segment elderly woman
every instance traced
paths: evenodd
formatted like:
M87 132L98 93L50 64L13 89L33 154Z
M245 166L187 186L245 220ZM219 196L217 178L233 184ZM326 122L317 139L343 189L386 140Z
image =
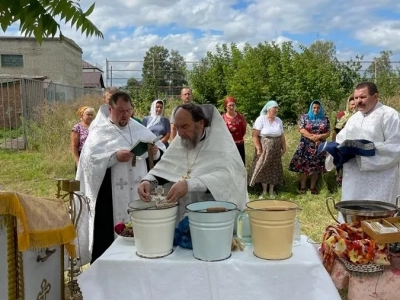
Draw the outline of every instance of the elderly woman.
M79 108L76 115L80 117L80 122L74 125L72 129L71 136L71 147L73 155L75 161L75 165L77 165L79 161L80 154L89 132L88 129L94 117L95 111L92 107L84 106Z
M163 116L162 116L164 109L164 102L159 99L152 102L150 113L150 116L145 117L142 121L142 124L145 126L157 136L162 136L161 140L168 148L168 140L170 136L171 128L169 119Z
M236 145L243 162L245 165L245 152L244 137L246 130L247 123L243 115L236 111L236 99L232 97L228 96L224 102L224 108L225 112L222 117L226 124L231 134Z
M308 113L301 116L299 122L299 130L301 134L300 142L289 165L289 170L300 173L300 193L305 193L307 176L311 174L311 179L310 188L311 194L318 194L316 186L319 174L325 172L325 153L318 154L318 145L329 137L330 133L330 124L329 119L325 116L323 107L321 101L315 100L310 105Z
M275 185L282 184L283 182L283 170L281 157L286 151L286 141L283 129L283 124L281 120L277 115L278 111L278 104L274 101L268 101L261 112L260 116L256 120L253 127L252 137L255 148L255 153L250 173L249 185L252 186L259 182L262 184L263 190L263 194L258 198L262 199L268 197L267 191L269 194L269 198L274 199L276 196L274 189Z

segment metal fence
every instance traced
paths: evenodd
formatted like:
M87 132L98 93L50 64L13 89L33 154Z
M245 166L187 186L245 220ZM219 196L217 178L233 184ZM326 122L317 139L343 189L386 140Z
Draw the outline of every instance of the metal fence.
M48 82L23 78L0 78L0 149L25 149L27 146L27 133L29 130L29 125L34 116L34 111L37 106L48 103L65 102L72 101L89 94L97 95L101 95L102 89L88 89L64 85Z

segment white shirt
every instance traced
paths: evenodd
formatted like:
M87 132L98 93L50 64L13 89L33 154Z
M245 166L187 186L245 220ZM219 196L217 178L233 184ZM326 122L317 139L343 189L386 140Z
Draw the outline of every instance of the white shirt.
M253 126L253 129L260 130L260 136L269 137L277 137L282 135L283 133L283 125L282 121L279 117L275 117L275 120L271 123L266 116L267 115L262 115L257 118Z

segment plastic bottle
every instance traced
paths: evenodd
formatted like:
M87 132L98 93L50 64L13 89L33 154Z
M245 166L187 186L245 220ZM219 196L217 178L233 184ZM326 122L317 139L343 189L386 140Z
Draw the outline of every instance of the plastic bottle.
M297 246L300 245L301 239L301 224L296 216L295 220L294 229L293 242L293 246Z
M242 212L238 215L237 220L237 237L241 240L244 245L252 245L252 237L251 232L250 219L249 215L245 212Z

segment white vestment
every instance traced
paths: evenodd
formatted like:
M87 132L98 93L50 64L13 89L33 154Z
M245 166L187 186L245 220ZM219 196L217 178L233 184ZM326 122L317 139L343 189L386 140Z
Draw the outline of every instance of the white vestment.
M190 203L199 201L212 200L229 201L234 203L242 210L248 200L247 187L247 177L244 165L233 139L217 109L211 105L201 105L207 118L212 114L211 122L211 126L206 128L205 139L199 142L195 149L188 150L181 143L181 137L177 135L161 159L149 173L167 180L174 183L182 179L190 169L190 178L197 178L206 186L210 193L192 192L179 199L179 210L178 221L182 218L185 211L185 206Z
M376 148L376 152L375 156L358 156L343 165L342 200L372 200L388 202L394 204L396 200L396 196L400 194L400 171L399 167L400 157L400 116L398 112L392 108L384 105L378 102L373 111L365 115L360 112L355 113L348 121L345 126L336 137L336 141L340 143L347 139L365 139L373 142Z
M102 105L94 121L95 125L90 127L89 134L82 150L77 171L76 179L80 181L80 192L90 199L89 209L84 205L78 224L78 242L80 261L82 265L90 262L93 243L94 221L97 196L105 174L113 155L119 150L125 149L130 150L135 143L139 140L146 142L151 142L157 137L148 129L139 123L131 119L126 127L120 127L113 123L108 119L109 111L107 105ZM114 223L121 221L130 221L127 212L129 201L140 199L137 192L138 185L147 172L146 159L148 155L146 152L143 156L136 158L136 165L132 167L132 160L125 162L120 162L116 161L111 167L113 206ZM165 147L163 143L157 142L158 148L165 152Z

